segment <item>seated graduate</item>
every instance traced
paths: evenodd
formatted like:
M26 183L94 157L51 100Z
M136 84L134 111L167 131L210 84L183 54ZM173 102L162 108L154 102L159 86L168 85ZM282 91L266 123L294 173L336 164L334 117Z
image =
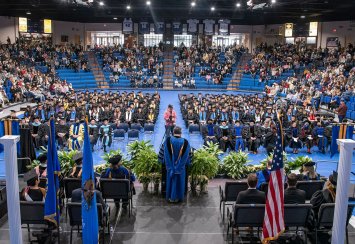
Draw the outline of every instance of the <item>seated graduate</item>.
M300 148L302 148L302 141L300 139L300 131L297 126L297 123L295 122L293 122L291 126L291 131L290 131L292 139L291 137L290 142L290 148L292 148L294 154L297 154Z
M83 153L81 152L79 152L73 156L73 160L75 161L75 167L74 165L71 175L70 173L70 178L81 178L82 174L82 165Z
M236 204L265 204L265 193L256 189L258 179L255 173L250 173L247 178L247 182L249 187L247 190L239 192L236 202Z
M314 169L315 163L316 162L308 162L304 164L303 165L303 172L301 176L303 181L314 180L318 180L320 179L320 175L319 174L315 172L315 167Z
M69 135L68 146L69 150L80 150L82 146L84 133L84 128L83 124L81 124L79 119L77 118L76 117L75 123L71 125L69 131Z
M243 126L241 125L239 120L236 120L235 122L235 126L234 128L236 140L235 145L235 151L240 151L238 150L244 151L245 149L245 145L243 137Z
M155 123L156 119L156 114L154 112L153 108L150 107L148 111L147 118L147 122L153 124Z
M58 146L62 149L64 148L66 144L69 137L69 127L66 123L66 118L64 117L60 117L59 122L56 126L55 128L56 130L56 137L58 142Z
M31 135L33 139L34 144L36 148L39 148L40 144L38 133L39 127L41 125L40 118L37 116L35 116L32 123L30 123L30 127Z
M39 178L40 177L44 177L44 179L47 175L47 156L44 152L43 154L39 155L37 159L38 161L39 159L40 164L34 168Z
M133 119L134 123L139 123L142 127L146 122L146 115L141 107L138 107L135 111L133 117Z
M221 121L221 125L218 128L218 136L220 147L220 149L225 152L226 152L229 147L230 150L234 150L234 149L232 145L232 134L230 129L226 122L227 121Z
M187 128L190 124L197 124L198 118L196 114L194 112L192 108L190 109L189 109L187 114L186 115L186 124Z
M49 136L50 130L50 120L47 121L39 126L38 133L39 140L40 146L46 147L48 143Z
M257 172L256 173L258 180L257 187L255 188L260 189L262 184L263 183L265 182L268 183L270 179L270 175L272 166L272 160L273 159L267 161L267 163L266 168Z
M104 118L103 123L100 128L100 133L99 131L100 137L101 142L102 140L102 147L104 150L104 152L107 152L106 148L111 146L112 142L112 135L113 131L111 126L108 123L108 119L106 118Z
M130 172L130 170L123 166L121 161L122 157L121 155L115 155L109 159L109 163L111 164L111 167L106 169L102 174L101 176L102 178L115 179L126 179L130 180L130 186L133 194L135 194L135 190L133 182L135 181L135 177L133 173ZM115 203L117 207L120 199L115 199ZM124 202L122 207L126 208L128 203Z
M311 127L309 122L305 122L302 127L300 137L304 144L306 145L307 149L307 153L310 154L311 154L311 148L313 145L313 139Z
M329 176L328 180L325 184L325 188L314 193L310 201L313 207L312 206L314 217L317 219L320 206L324 203L335 203L336 193L337 179L338 175L337 172L333 171L333 173Z
M41 202L45 201L46 190L45 189L38 186L39 184L39 180L38 175L35 169L32 169L24 175L24 181L26 181L27 185L27 187L23 188L20 194L22 196L20 197L22 201L32 201L30 202L37 201Z
M103 199L101 192L95 189L96 197L96 202L101 204L104 211L104 214L107 215L108 213L109 208L108 203L107 205ZM82 200L82 190L83 189L79 188L72 191L72 193L71 202L81 202Z
M312 132L313 133L313 137L317 144L319 151L322 151L320 152L325 153L325 150L327 143L325 135L325 131L324 127L323 127L321 122L317 122L317 124L314 128Z
M99 135L99 129L97 125L96 126L96 121L95 119L91 119L90 124L88 126L88 131L90 139L90 142L91 146L93 152L94 150L94 146L96 145Z
M292 173L287 176L287 184L288 186L286 190L285 188L284 195L284 203L287 204L304 204L306 200L306 192L300 189L297 189L296 186L297 180L298 178L296 174Z
M216 127L213 123L213 120L210 118L209 118L206 125L202 127L202 136L204 140L204 145L207 145L207 141L208 142L218 143L218 139L217 138L218 132Z
M260 127L257 125L255 125L255 121L254 120L250 120L249 129L246 134L246 139L248 148L253 154L257 154L258 151L257 151L260 145L260 141L261 135Z

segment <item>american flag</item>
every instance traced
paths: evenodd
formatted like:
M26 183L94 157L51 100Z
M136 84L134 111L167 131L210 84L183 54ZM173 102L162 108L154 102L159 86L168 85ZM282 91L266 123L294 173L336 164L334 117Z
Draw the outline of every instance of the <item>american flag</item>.
M284 179L283 146L283 142L282 127L281 123L278 118L276 122L277 132L277 139L276 146L274 150L271 173L270 174L270 179L268 187L268 193L266 201L265 209L265 213L263 225L263 230L262 237L263 243L267 243L272 240L276 240L280 234L284 231L285 227L284 220Z

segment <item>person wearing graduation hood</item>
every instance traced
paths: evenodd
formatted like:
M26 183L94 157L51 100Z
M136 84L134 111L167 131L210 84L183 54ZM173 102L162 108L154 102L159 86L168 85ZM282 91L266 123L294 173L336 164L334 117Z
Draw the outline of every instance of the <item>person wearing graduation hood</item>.
M186 165L189 165L191 160L190 155L190 146L189 142L185 139L181 137L182 132L180 127L176 126L173 130L173 136L167 138L164 143L164 161L166 168L166 200L175 203L184 200L185 191L186 169Z
M112 127L108 124L108 118L104 118L103 123L100 128L100 139L102 142L102 147L104 150L104 152L107 152L107 147L110 147L112 142L112 135L113 131Z
M66 123L66 118L64 117L60 117L59 124L57 124L55 128L56 130L56 137L58 142L58 146L61 148L64 148L68 139L69 135L69 128L67 124Z
M303 172L302 173L303 179L304 181L313 180L320 180L320 177L318 173L316 173L314 166L315 166L315 162L311 161L313 162L307 162L303 164L302 168Z
M37 202L43 202L45 201L46 191L44 188L39 187L39 178L35 168L24 174L24 180L27 184L27 186L23 188L20 194L20 197L22 201Z
M91 119L89 126L88 124L88 129L92 151L94 151L94 146L96 145L99 135L99 129L97 125L96 126L96 121L95 119Z
M84 127L83 125L77 117L75 123L71 125L69 131L69 135L68 146L69 150L80 150L83 142L84 132Z
M72 170L72 173L70 175L71 178L81 178L82 172L82 167L83 153L81 152L79 152L73 156L73 159L75 163L75 165Z
M40 144L40 142L38 134L39 128L41 124L40 119L38 116L35 116L33 121L34 122L30 123L30 129L31 135L33 139L33 142L36 148L39 148Z
M38 161L39 159L40 164L34 168L38 176L39 177L43 177L43 178L47 177L47 157L46 153L42 153L44 154L39 155L37 159Z

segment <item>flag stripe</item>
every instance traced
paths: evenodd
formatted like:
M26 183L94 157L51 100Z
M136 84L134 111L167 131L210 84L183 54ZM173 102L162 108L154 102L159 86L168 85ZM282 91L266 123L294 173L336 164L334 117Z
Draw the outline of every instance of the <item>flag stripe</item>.
M268 187L268 191L265 208L265 213L263 225L262 239L264 243L268 242L270 240L276 240L280 234L282 234L285 228L284 219L284 180L283 157L283 140L282 135L281 122L276 120L277 134L277 141L276 146L274 150L274 154L273 158L269 184Z

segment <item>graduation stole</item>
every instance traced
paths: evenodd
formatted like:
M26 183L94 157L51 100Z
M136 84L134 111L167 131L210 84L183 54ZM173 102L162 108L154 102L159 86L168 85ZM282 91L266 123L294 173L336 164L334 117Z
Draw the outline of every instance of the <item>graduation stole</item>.
M149 113L148 118L149 120L153 120L154 118L154 113L150 114Z
M184 140L184 144L181 147L179 151L179 153L178 157L176 161L173 160L174 154L173 148L170 137L166 140L168 140L167 143L170 144L170 148L168 147L170 149L171 159L174 163L174 165L176 165L181 157L183 153L185 153L187 146L187 142L188 144L187 140Z

